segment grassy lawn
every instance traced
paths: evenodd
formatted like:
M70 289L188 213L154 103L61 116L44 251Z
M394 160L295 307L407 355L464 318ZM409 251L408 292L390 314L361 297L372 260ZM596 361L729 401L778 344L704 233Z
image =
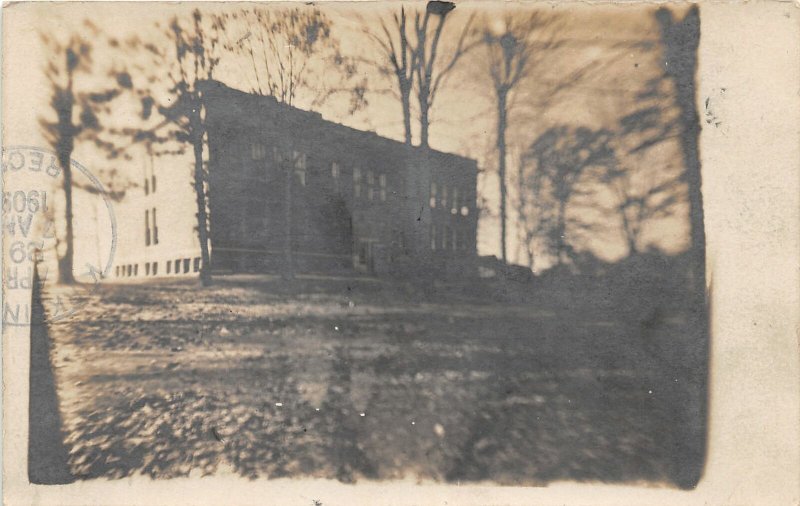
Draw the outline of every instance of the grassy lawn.
M428 290L363 278L306 277L290 282L266 276L220 277L214 287L202 289L193 281L101 286L88 305L68 321L47 327L69 471L75 478L122 477L139 473L156 477L233 473L249 477L314 476L346 481L410 477L441 481L492 481L510 484L539 484L562 479L672 483L679 472L686 407L682 405L685 378L642 345L643 328L576 307L549 307L544 303L486 302L486 298L432 286ZM680 339L686 325L679 313L649 329L648 340Z

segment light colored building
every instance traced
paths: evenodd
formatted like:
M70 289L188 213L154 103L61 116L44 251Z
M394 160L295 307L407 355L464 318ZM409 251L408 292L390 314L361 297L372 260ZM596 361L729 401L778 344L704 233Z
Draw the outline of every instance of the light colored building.
M195 275L200 269L200 245L196 231L197 225L195 195L193 187L193 169L191 157L184 155L152 156L143 147L135 158L140 171L138 179L133 179L134 185L126 191L125 197L113 205L117 224L117 243L113 269L109 276L113 279L141 279L151 277Z

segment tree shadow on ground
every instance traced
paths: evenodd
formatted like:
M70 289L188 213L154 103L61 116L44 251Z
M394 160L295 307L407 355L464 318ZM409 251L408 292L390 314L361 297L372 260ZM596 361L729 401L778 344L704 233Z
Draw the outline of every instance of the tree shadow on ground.
M46 324L33 323L30 328L29 419L28 460L28 475L30 483L41 484L65 484L74 481L67 463L67 451L64 445L60 412L50 354L51 344ZM31 322L44 322L44 314L38 280L33 283Z

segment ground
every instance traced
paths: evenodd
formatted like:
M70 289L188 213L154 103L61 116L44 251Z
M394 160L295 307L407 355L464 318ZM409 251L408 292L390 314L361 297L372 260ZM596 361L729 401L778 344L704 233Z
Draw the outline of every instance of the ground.
M430 284L425 287L354 277L331 278L308 276L289 282L271 276L225 276L208 289L188 280L144 284L102 285L70 321L35 327L34 334L48 340L64 447L64 472L75 478L122 477L140 473L157 478L230 472L250 477L312 476L342 480L409 478L440 481L477 481L537 485L561 479L664 483L680 482L681 467L686 465L685 428L697 422L683 403L686 377L641 341L681 343L687 319L678 312L659 318L659 324L617 321L592 310L512 300ZM32 397L34 405L47 394Z

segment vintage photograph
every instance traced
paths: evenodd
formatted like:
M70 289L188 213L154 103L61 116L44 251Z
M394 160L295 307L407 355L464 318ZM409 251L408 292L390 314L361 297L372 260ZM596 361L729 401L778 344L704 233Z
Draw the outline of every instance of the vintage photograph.
M25 100L3 124L3 323L30 329L27 471L31 484L61 484L100 479L236 476L254 480L316 478L348 483L395 481L536 486L565 481L692 489L702 477L707 449L708 323L704 218L698 141L701 127L720 128L713 102L726 95L722 88L698 111L696 73L702 20L697 6L686 4L549 4L435 1L340 3L18 3L4 8L15 24L3 53L14 74L6 78L6 101Z

